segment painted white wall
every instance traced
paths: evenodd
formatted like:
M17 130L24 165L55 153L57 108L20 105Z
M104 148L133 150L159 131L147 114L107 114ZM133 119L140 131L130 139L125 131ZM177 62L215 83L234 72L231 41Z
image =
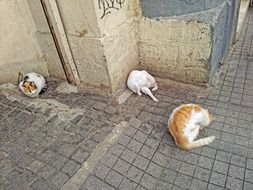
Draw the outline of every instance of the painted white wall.
M33 33L27 25L26 16L25 18L24 13L20 8L20 4L15 0L2 0L0 3L0 40L0 82L16 82L17 76L18 71L25 72L36 71L48 77L48 72L46 64L43 60L41 52L36 39Z

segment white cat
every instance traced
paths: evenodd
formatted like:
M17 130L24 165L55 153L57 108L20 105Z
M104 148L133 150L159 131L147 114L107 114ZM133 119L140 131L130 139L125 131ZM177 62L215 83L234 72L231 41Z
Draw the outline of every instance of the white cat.
M31 72L26 74L21 82L19 82L19 87L24 94L30 97L35 97L39 96L40 93L44 90L45 90L46 83L45 79L42 75L37 73Z
M133 70L129 75L127 82L127 84L128 88L132 90L133 92L139 94L137 95L142 95L142 93L149 95L155 102L158 102L158 99L154 97L152 93L149 88L152 88L152 91L157 90L158 88L157 84L154 78L148 72L144 70L140 71L136 70Z

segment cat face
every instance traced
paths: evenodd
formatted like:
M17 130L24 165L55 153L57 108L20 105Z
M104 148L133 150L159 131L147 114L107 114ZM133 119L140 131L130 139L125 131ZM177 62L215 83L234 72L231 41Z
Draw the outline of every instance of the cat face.
M34 82L29 81L25 81L22 86L25 93L33 93L37 88L37 87Z

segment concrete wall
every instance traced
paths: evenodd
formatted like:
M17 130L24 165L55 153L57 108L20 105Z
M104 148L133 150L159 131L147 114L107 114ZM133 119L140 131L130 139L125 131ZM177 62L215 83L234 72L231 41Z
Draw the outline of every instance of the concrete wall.
M107 63L109 78L111 85L112 92L115 92L116 90L125 86L127 77L131 70L138 67L139 62L136 33L137 31L138 12L137 9L139 8L136 0L129 0L120 5L115 0L115 6L118 10L111 9L109 14L108 14L103 17L103 13L102 4L95 4L95 8L98 16L98 25L101 30L101 34Z
M0 42L0 82L17 82L17 75L18 71L25 72L36 71L48 77L48 72L45 61L43 60L43 56L37 40L34 34L34 28L30 19L29 15L26 15L27 8L23 2L14 0L1 0L0 3Z
M199 23L195 21L191 21L165 20L158 21L146 18L142 18L140 26L140 58L141 66L156 76L163 78L167 78L188 83L188 82L195 83L203 83L208 81L208 62L211 52L211 42L210 29L208 25L204 23Z
M149 0L141 0L141 3L142 13L144 17L152 18L157 17L167 17L176 16L194 13L208 10L209 9L215 8L220 5L225 1L223 0L168 0L155 0L157 1Z
M59 9L65 28L69 42L79 74L83 86L87 85L102 88L109 91L114 92L124 84L129 71L138 66L138 53L136 37L136 26L134 20L134 15L132 14L136 1L133 0L127 1L120 6L115 0L114 5L115 7L110 10L110 14L103 9L102 1L85 0L83 1L75 0L71 1L67 0L58 1Z
M168 78L186 83L203 84L211 81L213 76L217 70L220 62L226 55L236 27L233 26L234 21L237 17L235 8L237 4L232 0L215 0L211 1L203 0L184 0L180 1L174 0L171 1L161 0L154 1L150 0L141 0L142 17L140 23L140 58L141 66L145 68L155 75L164 78Z
M63 79L66 79L64 71L57 51L55 45L54 41L51 34L42 6L40 1L28 0L24 0L27 1L27 2L31 16L35 25L35 31L34 31L36 39L37 39L43 55L43 58L47 66L49 74L52 77Z
M232 34L234 20L236 17L234 8L235 4L233 0L215 0L211 1L205 0L174 0L170 1L162 0L140 0L141 4L135 0L119 1L113 0L109 1L77 0L63 0L56 1L70 48L81 80L81 87L90 87L101 88L109 92L113 92L125 86L127 77L130 71L135 68L145 68L156 77L167 78L187 83L203 84L209 81L217 70L219 63L227 52ZM28 0L1 0L0 5L0 24L5 27L0 27L0 82L16 78L17 69L25 72L36 71L47 76L49 71L50 76L61 78L66 78L51 34L40 1Z
M0 22L1 26L0 31L0 83L9 82L16 82L17 78L17 72L20 71L23 73L32 72L32 71L40 73L47 77L48 76L65 79L65 75L51 34L47 22L42 6L40 1L28 0L2 0L0 3Z

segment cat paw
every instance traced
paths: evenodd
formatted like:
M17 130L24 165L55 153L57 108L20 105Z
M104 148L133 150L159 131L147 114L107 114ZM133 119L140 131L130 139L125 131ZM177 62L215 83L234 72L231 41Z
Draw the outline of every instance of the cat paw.
M156 87L152 88L152 91L154 91L158 89L158 86L154 86Z

